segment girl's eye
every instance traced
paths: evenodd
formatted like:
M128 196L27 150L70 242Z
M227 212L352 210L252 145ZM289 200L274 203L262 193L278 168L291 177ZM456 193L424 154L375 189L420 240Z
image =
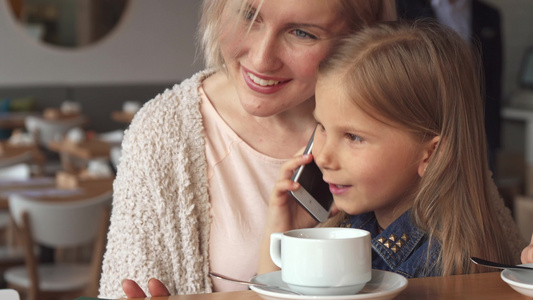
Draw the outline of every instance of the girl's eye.
M353 134L347 133L345 137L351 141L356 142L362 142L362 138L360 136Z
M294 35L300 38L307 39L312 39L316 40L317 38L317 37L302 30L297 29L292 31Z

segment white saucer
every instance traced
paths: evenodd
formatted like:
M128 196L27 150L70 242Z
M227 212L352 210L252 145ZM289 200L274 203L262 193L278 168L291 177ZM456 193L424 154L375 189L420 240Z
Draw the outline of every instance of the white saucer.
M509 284L511 288L524 295L531 297L533 297L533 271L523 270L514 270L506 269L501 272L501 276L502 280ZM533 267L533 262L528 264L524 264L519 266Z
M251 286L250 288L264 299L267 300L283 300L288 299L301 300L305 299L326 300L343 300L362 299L385 300L392 299L404 289L407 287L407 279L404 277L398 274L386 271L376 270L372 270L372 278L359 293L352 295L313 296L309 295L295 295L272 291L263 289L259 286ZM288 287L281 279L281 271L268 273L259 275L253 278L252 282L260 283L288 288Z

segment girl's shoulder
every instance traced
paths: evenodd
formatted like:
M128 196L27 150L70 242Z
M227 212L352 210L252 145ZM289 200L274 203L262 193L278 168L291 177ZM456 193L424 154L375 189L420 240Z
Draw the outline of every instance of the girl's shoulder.
M351 216L344 222L344 226L363 229L369 231L372 237L372 246L373 250L377 255L374 256L372 263L373 268L397 273L409 278L435 276L439 273L439 260L441 248L437 240L430 240L428 234L417 227L411 219L410 209L400 216L383 231L379 231L377 221L373 212L363 214L355 216Z

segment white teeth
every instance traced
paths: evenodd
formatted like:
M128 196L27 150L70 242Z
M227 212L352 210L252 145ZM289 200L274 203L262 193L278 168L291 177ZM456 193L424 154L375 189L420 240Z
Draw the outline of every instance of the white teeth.
M252 74L248 72L247 74L252 81L257 84L263 86L269 86L276 85L280 83L280 81L268 80L266 80L259 78L253 74Z

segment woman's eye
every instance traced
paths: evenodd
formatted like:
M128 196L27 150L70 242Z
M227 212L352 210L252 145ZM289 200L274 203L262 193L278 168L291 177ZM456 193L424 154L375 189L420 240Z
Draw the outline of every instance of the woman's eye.
M254 18L255 14L255 10L251 9L246 9L241 12L241 13L243 20L248 21L252 21Z
M345 137L351 141L356 142L362 142L362 138L360 136L353 134L347 133Z
M296 29L297 30L293 30L293 34L300 38L307 39L317 39L317 37L302 30Z

